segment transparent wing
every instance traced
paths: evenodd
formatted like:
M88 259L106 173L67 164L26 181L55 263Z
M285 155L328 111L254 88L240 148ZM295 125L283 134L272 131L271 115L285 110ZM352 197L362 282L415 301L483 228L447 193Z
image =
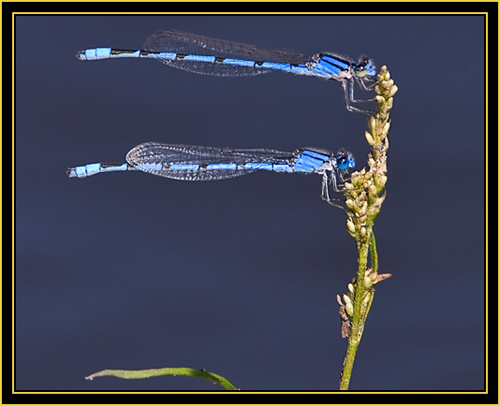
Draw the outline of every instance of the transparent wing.
M293 157L293 153L274 150L260 149L236 149L200 146L193 146L177 144L167 144L151 142L138 145L128 152L126 159L129 164L145 172L168 178L187 181L206 181L226 179L244 175L258 170L258 168L241 168L248 163L287 163ZM228 168L207 170L207 166L214 164L235 164L234 169ZM180 169L180 165L187 165Z
M218 39L175 30L164 30L151 35L144 43L144 50L151 52L175 52L181 54L192 54L246 60L258 62L274 62L279 63L302 64L311 61L311 57L291 50L258 48L254 45ZM171 60L157 59L163 63L172 67L196 73L218 76L251 76L272 71L271 70L255 67L237 66L219 63L211 63L182 60Z

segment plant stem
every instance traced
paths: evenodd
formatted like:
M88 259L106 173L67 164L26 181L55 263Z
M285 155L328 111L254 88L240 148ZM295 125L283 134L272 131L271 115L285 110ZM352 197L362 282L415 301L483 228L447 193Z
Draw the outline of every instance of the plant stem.
M348 218L347 227L349 234L355 239L358 250L358 263L357 278L353 285L349 287L349 295L344 295L345 310L350 319L350 331L347 351L340 383L340 390L348 390L356 353L363 334L366 319L374 297L374 285L380 281L389 278L390 274L378 275L378 256L373 228L374 222L379 213L385 197L385 185L387 181L387 152L389 145L387 136L390 127L389 118L389 112L392 107L394 94L398 91L387 69L384 65L378 76L378 81L375 87L377 105L377 109L369 122L369 130L364 134L372 149L368 159L369 171L363 169L352 174L350 182L345 184L345 193ZM369 254L371 258L371 268L367 267Z
M371 233L370 244L370 255L372 272L377 274L378 270L378 256L376 247L376 243L375 236L373 231L373 229Z
M347 390L349 387L355 356L361 339L364 326L364 321L361 316L362 300L354 300L354 307L351 327L351 331L349 336L348 347L344 363L344 367L341 378L340 386L340 390ZM358 248L359 258L357 278L358 281L363 281L365 274L368 258L369 247L370 245L369 240L365 240L367 241ZM364 283L356 283L355 297L363 298L364 294Z

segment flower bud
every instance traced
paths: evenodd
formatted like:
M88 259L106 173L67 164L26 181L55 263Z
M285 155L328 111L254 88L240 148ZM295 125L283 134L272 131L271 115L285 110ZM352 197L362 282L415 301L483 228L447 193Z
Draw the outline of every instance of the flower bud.
M348 315L352 317L353 316L354 310L352 302L348 302L350 303L346 303L345 309Z
M365 137L367 141L369 144L370 145L374 145L375 143L375 141L373 137L369 132L365 131Z
M345 202L346 205L349 209L354 210L355 205L353 200L351 199L347 199ZM349 225L348 226L349 228Z
M355 234L356 231L355 226L352 220L350 219L348 219L347 222L347 228L350 234Z
M390 90L389 97L390 97L394 96L397 91L398 91L398 88L395 84Z

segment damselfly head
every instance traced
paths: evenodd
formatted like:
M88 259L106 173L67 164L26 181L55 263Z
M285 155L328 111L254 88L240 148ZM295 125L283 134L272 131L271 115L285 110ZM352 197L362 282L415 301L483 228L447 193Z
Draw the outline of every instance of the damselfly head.
M370 58L364 57L355 65L354 64L353 70L355 74L358 78L362 78L369 77L367 78L375 77L377 73L376 72L376 68L373 61Z
M354 168L355 166L355 160L351 152L348 151L344 149L340 149L335 157L336 165L338 169L342 170L346 170L350 168Z

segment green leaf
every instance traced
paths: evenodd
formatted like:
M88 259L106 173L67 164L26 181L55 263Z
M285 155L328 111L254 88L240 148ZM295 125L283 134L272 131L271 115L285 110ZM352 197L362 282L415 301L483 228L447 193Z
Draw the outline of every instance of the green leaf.
M228 390L238 390L231 383L224 378L214 373L202 370L191 368L161 368L157 369L133 370L117 370L107 369L92 374L86 377L86 379L91 380L96 377L107 376L113 376L124 379L141 379L165 375L181 375L204 379L212 382L212 383L220 385Z

